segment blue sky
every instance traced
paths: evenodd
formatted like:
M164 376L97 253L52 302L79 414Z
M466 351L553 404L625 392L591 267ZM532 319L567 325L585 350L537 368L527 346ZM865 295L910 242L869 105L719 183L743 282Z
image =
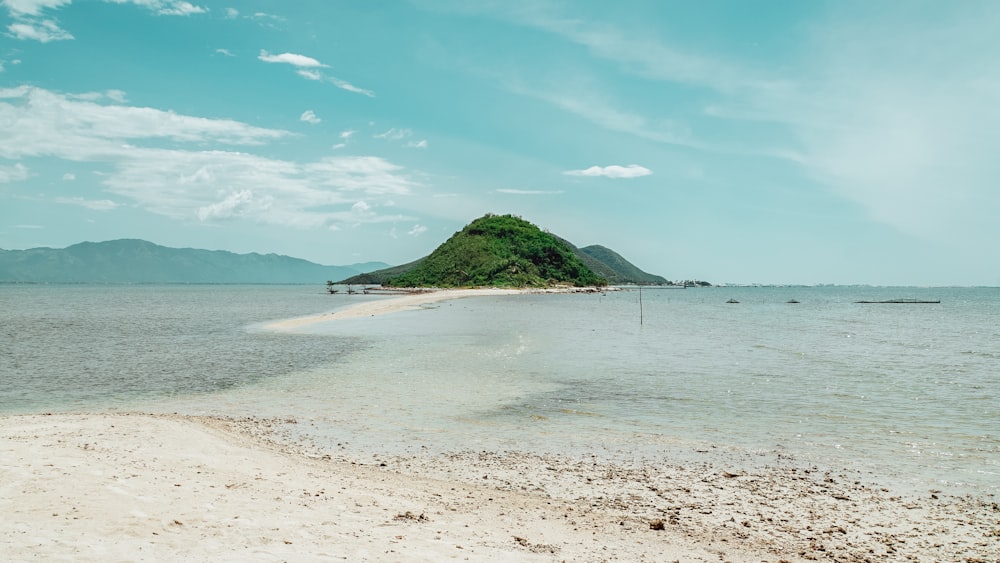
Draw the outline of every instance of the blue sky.
M138 237L168 246L281 253L331 265L376 260L398 264L426 255L463 225L486 213L514 213L581 246L602 243L642 268L669 278L739 283L1000 285L1000 3L963 1L569 2L528 1L296 2L133 0L2 0L0 18L0 248L62 247L79 242Z

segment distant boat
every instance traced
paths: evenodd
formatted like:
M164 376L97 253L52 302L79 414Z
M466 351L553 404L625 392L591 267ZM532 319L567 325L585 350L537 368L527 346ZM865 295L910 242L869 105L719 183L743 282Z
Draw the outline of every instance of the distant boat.
M860 304L938 304L942 301L938 300L926 300L906 298L901 298L899 299L894 299L875 301L862 300L854 302Z
M795 299L791 299L786 302L787 303L792 304L796 304L801 303L797 300Z
M740 303L740 302L732 298L725 302L728 304L735 304Z

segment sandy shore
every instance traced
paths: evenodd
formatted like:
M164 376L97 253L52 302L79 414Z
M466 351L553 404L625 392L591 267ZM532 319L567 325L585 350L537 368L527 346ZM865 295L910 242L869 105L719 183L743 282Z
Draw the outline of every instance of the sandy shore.
M265 330L286 331L321 322L377 316L407 310L417 309L424 305L448 300L478 296L514 295L538 293L563 293L598 290L591 288L513 289L491 288L474 288L470 289L427 289L412 293L390 296L370 301L363 301L336 311L277 321L263 325Z
M863 485L852 476L792 467L744 471L699 465L642 464L626 468L588 460L518 454L475 453L420 457L350 460L286 443L274 432L289 421L138 415L78 415L0 416L0 548L6 560L365 561L800 561L996 561L1000 552L1000 509L994 499L951 497L931 491L911 499L877 486Z

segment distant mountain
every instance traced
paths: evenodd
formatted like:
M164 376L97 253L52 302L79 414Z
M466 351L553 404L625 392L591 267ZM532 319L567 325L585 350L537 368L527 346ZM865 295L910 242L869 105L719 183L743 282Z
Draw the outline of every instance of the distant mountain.
M666 278L645 272L629 262L615 251L600 245L592 245L579 249L581 254L590 258L592 262L585 259L586 263L597 273L608 279L609 283L622 284L666 284L670 283Z
M413 285L437 286L466 285L545 285L552 277L544 262L559 263L564 279L559 280L589 285L599 278L611 284L650 284L669 283L665 278L644 272L610 249L596 245L580 249L560 237L543 232L533 225L517 217L488 215L471 223L428 256L407 264L363 274L343 280L344 284Z
M325 266L304 260L276 254L238 254L226 251L169 248L139 239L123 239L103 242L85 242L62 249L40 248L25 250L0 250L0 282L80 283L324 283L328 280L336 280L388 266L384 263L373 262L348 266Z

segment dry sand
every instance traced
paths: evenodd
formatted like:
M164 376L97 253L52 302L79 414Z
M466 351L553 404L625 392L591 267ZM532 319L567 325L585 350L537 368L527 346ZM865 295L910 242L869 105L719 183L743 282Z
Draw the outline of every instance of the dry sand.
M728 471L708 464L617 466L592 460L489 452L420 457L374 458L363 463L284 443L276 430L291 421L128 414L0 416L0 551L4 560L143 561L439 561L449 559L477 561L997 561L1000 556L1000 507L992 500L932 493L904 498L886 489L853 481L851 476L796 468Z

